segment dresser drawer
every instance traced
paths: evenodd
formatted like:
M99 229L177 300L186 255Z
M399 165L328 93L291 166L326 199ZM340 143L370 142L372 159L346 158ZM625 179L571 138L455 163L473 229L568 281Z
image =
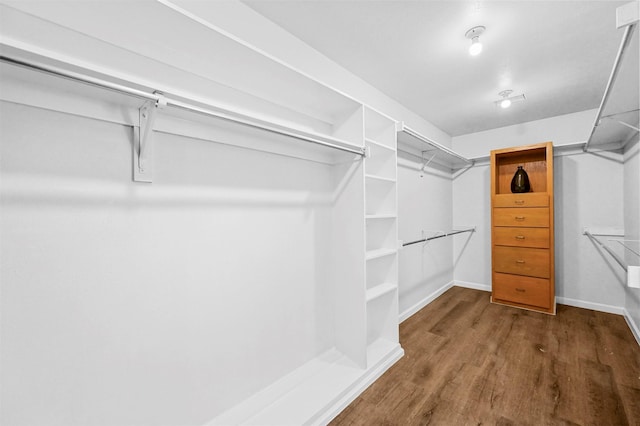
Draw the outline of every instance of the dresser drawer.
M550 290L550 281L546 279L527 277L497 273L493 273L492 294L493 299L535 306L549 309L551 301Z
M541 193L508 194L499 194L494 196L493 203L494 207L549 207L549 195L545 192Z
M505 227L494 227L493 241L495 245L522 247L541 248L549 248L549 229L547 228Z
M529 248L498 246L493 246L493 268L495 272L499 272L520 275L544 278L549 278L550 274L550 251L547 249Z
M549 208L493 208L493 216L494 226L523 227L549 227Z

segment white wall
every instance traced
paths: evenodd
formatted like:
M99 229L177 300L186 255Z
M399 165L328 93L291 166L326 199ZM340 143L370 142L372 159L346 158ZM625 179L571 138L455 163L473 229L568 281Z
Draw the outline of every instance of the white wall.
M0 104L2 140L0 152L2 327L2 425L32 425L201 424L334 344L332 289L326 276L331 209L327 202L334 188L331 166L176 136L156 134L154 184L131 183L131 128L4 102Z
M581 149L572 150L557 150L554 158L556 269L556 294L559 298L559 302L612 311L620 313L624 303L623 277L614 262L602 255L582 233L583 227L623 229L623 168L621 155L613 153L583 153ZM485 161L455 179L453 185L453 211L454 223L468 223L475 219L478 230L463 251L463 242L455 241L454 248L456 263L454 280L488 287L491 281L490 244L491 240L490 223L489 168ZM559 144L568 144L586 140L593 118L590 110L585 112L556 117L453 138L453 148L462 154L471 157L485 157L493 149L549 141Z
M624 208L625 238L631 240L640 240L640 185L637 184L640 182L640 142L636 136L636 140L631 142L625 147L624 180ZM625 306L627 318L631 320L635 328L636 338L640 340L640 290L627 287L626 289ZM625 254L628 263L632 265L640 265L640 259L635 255L627 251Z
M455 237L453 248L455 266L454 282L459 285L468 286L490 291L491 275L491 230L490 193L490 176L488 163L484 162L475 165L457 177L453 182L453 206L452 213L454 223L461 225L475 226L477 230L468 238Z
M582 233L584 227L589 227L595 232L602 228L624 229L623 207L623 173L621 156L608 153L583 153L580 148L575 154L561 154L554 157L556 272L556 293L559 302L574 305L589 307L621 313L620 309L624 304L624 270L607 254L603 252Z
M398 163L398 189L399 239L406 242L436 235L438 231L449 231L452 227L452 182L450 174L433 168L427 168L424 173L419 173L419 165L406 159L400 159ZM453 276L452 238L443 238L407 246L400 250L399 265L399 310L401 318L405 318L429 301L431 295L451 283Z
M485 131L453 137L452 143L455 150L468 158L487 157L490 150L550 141L556 146L585 142L589 136L597 110L589 110L581 112L558 116Z

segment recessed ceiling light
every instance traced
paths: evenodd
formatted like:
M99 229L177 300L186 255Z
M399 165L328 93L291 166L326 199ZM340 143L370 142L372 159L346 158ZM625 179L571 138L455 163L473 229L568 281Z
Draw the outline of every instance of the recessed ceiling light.
M482 44L480 43L479 36L487 29L483 26L476 26L467 31L465 35L466 38L471 39L471 44L469 48L469 55L475 56L482 52Z

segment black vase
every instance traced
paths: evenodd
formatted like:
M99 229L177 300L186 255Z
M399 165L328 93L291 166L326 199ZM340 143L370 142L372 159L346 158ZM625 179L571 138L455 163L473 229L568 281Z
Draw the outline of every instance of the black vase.
M526 193L530 191L530 183L529 178L526 172L522 166L518 166L518 168L514 175L514 176L511 182L511 193Z

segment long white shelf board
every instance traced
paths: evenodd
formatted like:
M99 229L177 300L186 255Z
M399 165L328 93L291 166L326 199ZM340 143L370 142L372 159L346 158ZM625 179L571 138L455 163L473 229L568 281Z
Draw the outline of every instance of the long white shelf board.
M116 68L121 74L168 83L177 81L191 92L218 99L230 93L224 87L266 100L297 115L301 114L332 125L334 119L355 110L360 104L340 92L313 79L220 27L224 22L224 7L218 2L166 1L128 2L124 15L121 2L101 2L99 15L94 2L59 2L53 7L45 7L39 2L3 2L0 6L1 14L5 17L0 33L22 45L33 45L44 51L49 51L103 68ZM158 31L158 28L179 28L179 31ZM113 31L113 22L120 22L119 31ZM176 60L176 51L182 57L190 60ZM193 40L208 40L205 44ZM160 84L165 90L169 84Z
M154 131L218 142L223 139L227 144L261 151L277 153L305 159L312 159L331 164L353 158L353 154L329 148L321 144L344 148L356 152L362 152L362 147L345 140L299 127L295 127L295 123L271 122L262 117L256 117L235 111L225 111L218 106L201 104L196 100L187 104L197 108L197 112L174 107L163 107L154 126ZM0 73L3 77L0 87L0 100L126 125L136 125L138 120L138 110L145 100L68 79L56 75L25 68L12 64L0 62ZM119 81L120 85L137 89L136 83ZM73 73L81 76L93 78L86 69L86 73ZM101 80L110 84L108 77ZM0 43L0 51L4 52L4 47ZM52 71L58 68L50 67ZM63 72L69 71L59 68Z
M364 216L367 219L393 219L397 218L397 215L395 214L372 214Z
M370 138L365 138L366 143L374 145L381 148L389 150L393 152L395 152L395 147L387 145L383 143L377 141Z
M370 174L366 174L365 177L368 179L391 183L395 183L396 181L396 179L383 176Z
M399 287L395 284L391 283L383 283L378 285L367 290L366 295L366 301L368 302L383 296L397 289Z
M398 150L404 150L415 156L424 158L425 162L432 162L449 168L455 170L474 165L473 161L434 141L407 126L401 122L397 135Z
M367 251L366 255L366 259L369 260L396 254L397 250L393 249L382 248L382 249L373 250Z

